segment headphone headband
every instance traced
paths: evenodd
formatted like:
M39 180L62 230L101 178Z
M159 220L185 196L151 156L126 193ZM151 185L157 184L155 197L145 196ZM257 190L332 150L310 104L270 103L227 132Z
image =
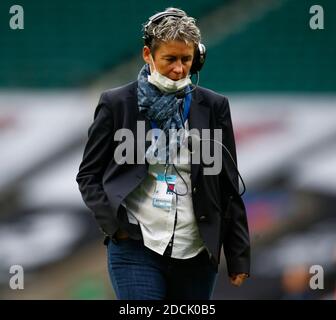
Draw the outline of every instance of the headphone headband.
M182 18L184 16L185 16L184 14L176 12L177 13L171 12L163 11L165 12L160 12L155 14L149 18L149 21L150 23L155 22L162 19L162 18L170 16Z
M144 37L145 42L150 41L151 37L148 33L148 29L149 27L152 23L156 23L156 24L161 20L166 17L170 17L169 16L181 18L186 15L176 12L177 13L172 12L168 12L164 11L165 12L160 12L155 14L149 18L147 23L145 24L144 29Z

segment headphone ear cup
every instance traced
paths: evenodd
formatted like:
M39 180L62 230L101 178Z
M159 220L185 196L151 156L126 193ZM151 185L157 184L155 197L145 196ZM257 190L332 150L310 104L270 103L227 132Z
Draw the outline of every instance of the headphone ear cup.
M205 62L206 54L206 48L204 44L200 43L199 43L195 53L192 66L189 73L194 74L200 71L202 68Z

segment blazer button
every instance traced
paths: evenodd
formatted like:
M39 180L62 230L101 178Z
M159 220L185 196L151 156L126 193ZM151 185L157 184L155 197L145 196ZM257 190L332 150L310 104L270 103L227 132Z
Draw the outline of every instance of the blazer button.
M193 193L196 193L197 192L197 188L195 186L193 189Z
M206 221L207 219L207 217L203 215L199 217L199 221Z

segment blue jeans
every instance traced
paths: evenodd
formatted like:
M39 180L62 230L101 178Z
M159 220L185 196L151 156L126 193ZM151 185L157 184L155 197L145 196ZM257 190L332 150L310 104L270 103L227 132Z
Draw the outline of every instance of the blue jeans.
M206 249L195 257L188 259L176 259L161 255L145 247L142 240L135 240L128 238L117 242L109 241L107 246L108 256L108 268L110 277L117 299L124 300L150 300L179 299L208 300L211 298L217 274L214 267L210 261Z

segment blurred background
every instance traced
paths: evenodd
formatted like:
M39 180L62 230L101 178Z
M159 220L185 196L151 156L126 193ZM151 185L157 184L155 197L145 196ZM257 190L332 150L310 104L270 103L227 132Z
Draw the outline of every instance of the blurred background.
M223 257L213 299L336 299L336 61L336 2L332 0L259 0L125 1L96 0L18 1L1 0L0 6L0 298L5 299L115 299L108 277L103 239L90 212L83 203L75 180L95 108L102 91L134 80L143 64L141 26L149 16L170 6L179 7L196 18L208 50L207 61L200 75L200 84L229 97L237 145L239 167L247 185L247 192L244 197L247 208L252 244L252 277L239 289L230 286ZM11 265L21 265L24 269L24 290L11 290L9 285ZM20 4L24 10L24 29L12 30L9 25L11 5ZM309 282L312 276L309 272L312 265L321 265L324 271L324 289L310 290ZM324 11L324 29L310 29L310 19L315 15L309 12L312 5L321 5Z

